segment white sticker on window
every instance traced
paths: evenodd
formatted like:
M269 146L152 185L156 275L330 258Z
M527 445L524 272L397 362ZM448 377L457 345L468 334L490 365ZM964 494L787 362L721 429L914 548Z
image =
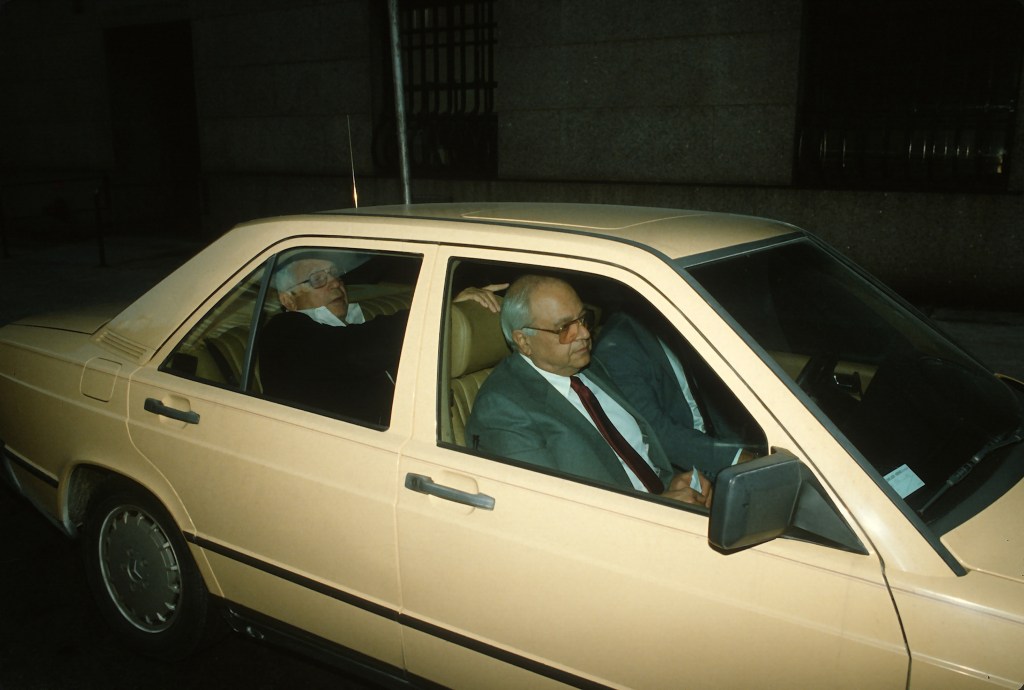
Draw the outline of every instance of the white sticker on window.
M905 498L918 489L924 486L924 482L905 464L904 464L883 477L895 491L899 494L901 498Z

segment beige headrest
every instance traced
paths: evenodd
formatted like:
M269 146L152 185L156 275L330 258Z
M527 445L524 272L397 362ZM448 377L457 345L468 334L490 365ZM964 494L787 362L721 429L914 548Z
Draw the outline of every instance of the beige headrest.
M451 366L450 377L457 378L467 373L493 367L510 353L501 331L499 315L492 312L476 302L469 300L453 304L451 312Z

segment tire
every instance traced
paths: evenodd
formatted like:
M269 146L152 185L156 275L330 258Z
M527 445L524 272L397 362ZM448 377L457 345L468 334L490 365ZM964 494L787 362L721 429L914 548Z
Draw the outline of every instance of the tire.
M179 528L160 502L142 488L123 480L111 480L99 487L90 501L86 515L83 546L87 580L102 614L118 635L130 646L147 655L166 660L177 660L188 656L206 641L213 626L209 624L209 595Z

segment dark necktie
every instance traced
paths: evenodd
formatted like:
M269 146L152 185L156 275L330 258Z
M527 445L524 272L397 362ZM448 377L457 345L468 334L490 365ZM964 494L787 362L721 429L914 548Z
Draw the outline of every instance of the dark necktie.
M593 392L577 376L570 376L571 388L579 397L584 407L590 415L600 433L615 452L635 474L650 493L659 494L664 490L664 485L648 463L640 455L624 438L607 416Z

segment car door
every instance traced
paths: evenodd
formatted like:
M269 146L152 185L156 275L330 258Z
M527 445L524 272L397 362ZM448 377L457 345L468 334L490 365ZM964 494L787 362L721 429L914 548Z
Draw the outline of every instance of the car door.
M242 374L259 335L251 336L252 328L262 328L278 312L268 255L253 262L251 273L235 285L233 281L190 321L149 366L140 369L131 379L128 426L134 443L172 485L196 529L188 538L209 562L216 581L210 584L242 618L305 631L289 635L321 644L340 645L399 669L403 666L400 634L396 621L399 604L394 515L398 454L409 435L411 416L407 401L411 399L416 361L404 351L394 384L394 404L389 422L363 421L284 399L273 400L261 390L259 361ZM395 244L352 241L341 248L318 239L318 251L342 249L380 256L392 256L418 270L423 254ZM420 325L413 309L405 333L411 341ZM339 390L339 396L363 395L365 391ZM301 361L304 342L294 346Z
M707 512L621 490L510 459L484 456L460 445L452 431L448 356L442 355L434 372L426 365L418 372L421 391L440 380L436 419L422 415L400 461L397 523L406 661L410 672L452 687L597 686L630 687L905 687L909 658L878 557L841 505L837 509L866 546L858 553L810 542L781 539L727 555L708 544ZM604 257L596 247L592 262L555 254L482 250L439 255L437 272L449 271L449 285L458 283L458 271L473 267L505 276L539 271L558 272L570 282L611 279L614 289L633 290L674 325L742 406L770 447L783 448L810 462L797 441L744 383L741 371L760 363L739 347L707 342L700 334L699 320L714 312L693 302L694 324L681 315L696 297L672 272L654 262L626 270L615 267L635 254L620 246ZM445 293L430 294L424 343L435 338L444 353L450 328ZM670 302L657 281L672 281ZM841 452L838 446L822 446L824 452Z

